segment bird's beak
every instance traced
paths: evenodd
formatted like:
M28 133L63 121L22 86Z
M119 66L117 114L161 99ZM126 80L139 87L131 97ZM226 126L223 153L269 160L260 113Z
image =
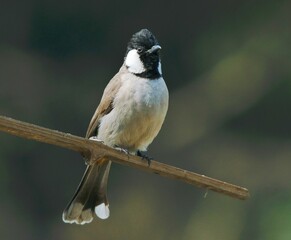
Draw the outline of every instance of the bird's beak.
M147 50L147 53L151 54L160 50L161 48L161 46L159 45L154 45L151 49Z

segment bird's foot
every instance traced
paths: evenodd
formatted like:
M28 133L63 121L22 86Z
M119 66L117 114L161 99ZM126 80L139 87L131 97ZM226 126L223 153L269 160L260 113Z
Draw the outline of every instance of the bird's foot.
M152 159L154 158L150 157L144 153L139 150L138 150L136 154L138 156L142 158L142 160L146 160L148 162L148 166L150 166L151 162L151 160L154 160Z
M127 150L129 149L122 148L117 145L115 145L114 148L115 149L124 153L128 155L131 153Z
M102 143L103 143L105 142L99 139L95 136L93 136L89 138L89 140L96 141Z

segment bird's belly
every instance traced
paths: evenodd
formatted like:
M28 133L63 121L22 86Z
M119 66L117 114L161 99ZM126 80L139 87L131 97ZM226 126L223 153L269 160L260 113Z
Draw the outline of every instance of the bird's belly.
M160 129L164 119L164 115L160 113L155 110L151 110L150 112L145 111L138 111L138 109L132 109L129 111L124 111L122 112L114 109L112 112L104 117L101 122L98 133L98 138L104 141L105 144L113 147L116 146L127 149L132 152L134 152L138 150L145 151L148 145L151 143L158 133Z
M142 151L146 151L148 145L151 143L158 133L161 127L163 120L157 116L150 116L145 114L141 114L138 118L134 118L128 122L128 124L121 126L120 130L117 135L115 139L120 147L126 148L131 151L141 150Z
M139 86L135 86L134 91L130 91L130 89L127 85L127 93L118 95L112 111L101 119L101 120L98 132L98 138L104 141L105 144L113 147L116 146L127 149L131 152L135 152L138 150L145 151L150 143L151 143L158 133L164 120L168 106L168 94L166 86L158 91L152 86L144 85L142 91L139 91ZM163 79L161 83L157 82L152 84L164 84ZM143 91L145 87L148 87L147 91Z

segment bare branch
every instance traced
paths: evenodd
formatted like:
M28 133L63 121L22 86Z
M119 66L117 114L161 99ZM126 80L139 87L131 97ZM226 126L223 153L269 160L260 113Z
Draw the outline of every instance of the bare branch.
M244 200L249 197L249 191L245 188L228 183L202 175L185 170L155 161L151 161L151 165L149 167L146 161L141 161L140 157L125 154L103 144L80 137L31 124L23 122L2 116L0 116L0 131L2 131L10 134L28 139L46 143L69 149L80 153L88 159L90 159L88 164L93 164L101 157L107 157L114 162L133 167L149 172L155 173L167 177L185 182L201 188L204 188L236 198Z

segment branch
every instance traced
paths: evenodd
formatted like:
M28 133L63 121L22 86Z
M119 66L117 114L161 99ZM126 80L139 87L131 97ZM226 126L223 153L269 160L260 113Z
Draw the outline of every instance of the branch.
M88 164L94 164L101 157L107 157L114 162L143 170L149 172L155 173L159 175L183 181L201 188L205 188L213 191L225 194L232 197L244 200L249 197L249 193L247 189L242 187L231 184L205 176L155 161L151 161L151 165L149 167L146 161L141 161L140 157L125 154L119 151L109 147L103 144L80 137L31 124L23 122L2 116L0 116L0 131L24 138L54 145L72 150L80 153L88 159L90 159Z

